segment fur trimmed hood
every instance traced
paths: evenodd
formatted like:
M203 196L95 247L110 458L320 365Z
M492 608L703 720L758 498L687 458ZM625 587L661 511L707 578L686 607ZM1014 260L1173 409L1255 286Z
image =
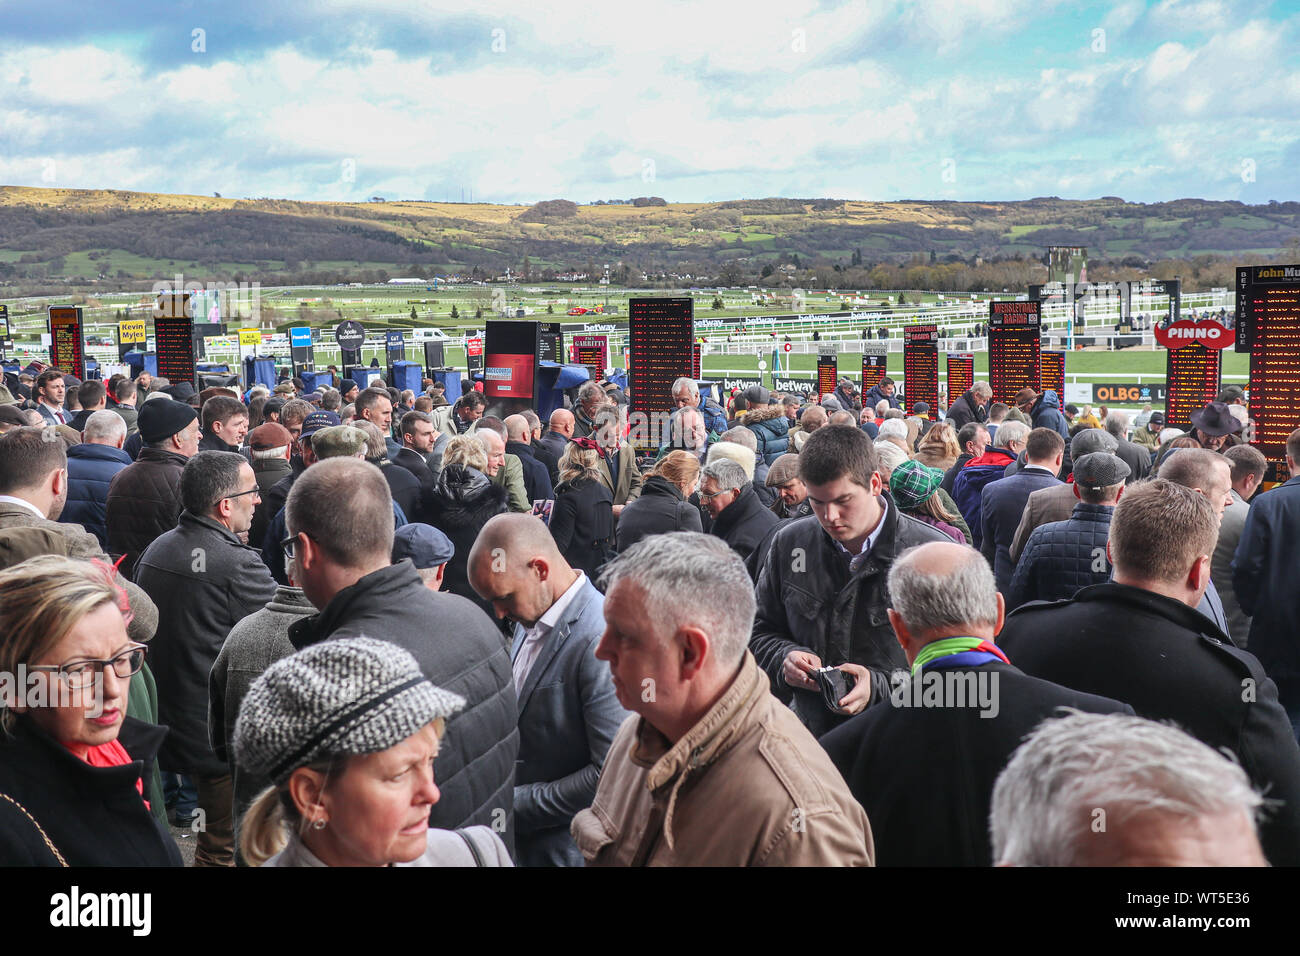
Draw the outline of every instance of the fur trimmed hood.
M764 406L748 410L740 419L740 423L746 426L752 426L765 421L769 421L785 415L784 406L779 404Z

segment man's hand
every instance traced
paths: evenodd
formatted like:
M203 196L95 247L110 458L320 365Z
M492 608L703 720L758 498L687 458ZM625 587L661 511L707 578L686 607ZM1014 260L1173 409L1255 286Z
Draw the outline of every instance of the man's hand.
M626 505L612 505L612 512L614 517L618 518L621 514Z
M838 702L841 709L844 713L851 715L859 713L864 710L869 702L871 690L871 678L869 670L863 666L847 662L837 666L839 669L854 676L856 680L854 688Z
M811 679L807 672L820 668L822 663L819 657L806 651L795 650L788 653L783 662L783 676L787 684L796 687L815 690L818 686L815 680Z

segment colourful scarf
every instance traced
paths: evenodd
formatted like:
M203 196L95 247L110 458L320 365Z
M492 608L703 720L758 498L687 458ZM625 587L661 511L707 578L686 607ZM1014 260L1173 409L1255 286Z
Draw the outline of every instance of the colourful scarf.
M1009 664L1008 658L993 642L981 638L957 636L939 640L926 645L916 657L911 668L914 676L927 666L946 667L965 667L976 666L996 660Z
M603 446L590 437L583 437L581 438L569 438L568 441L586 450L592 450L596 451L600 459L606 458L606 452Z

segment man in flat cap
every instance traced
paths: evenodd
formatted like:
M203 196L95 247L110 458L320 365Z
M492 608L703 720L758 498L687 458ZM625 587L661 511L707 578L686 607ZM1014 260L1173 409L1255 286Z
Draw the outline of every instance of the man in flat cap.
M777 498L770 509L781 519L790 519L808 516L814 512L807 500L807 489L798 473L798 455L794 453L786 453L777 458L770 468L765 482L766 486L776 490Z
M1069 485L1078 501L1068 519L1039 526L1031 534L1014 572L1006 598L1009 611L1033 600L1062 600L1070 598L1081 588L1106 582L1110 576L1110 566L1106 553L1111 517L1124 488L1130 470L1127 464L1113 453L1098 452L1082 456L1074 465L1074 482Z

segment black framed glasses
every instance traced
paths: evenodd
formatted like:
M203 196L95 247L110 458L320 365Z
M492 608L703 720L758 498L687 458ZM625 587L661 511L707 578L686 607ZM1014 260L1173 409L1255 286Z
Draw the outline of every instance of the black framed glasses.
M83 689L98 684L104 668L111 666L116 676L120 678L127 678L139 672L144 664L147 648L140 644L135 644L113 658L106 660L83 660L61 665L29 665L26 670L56 672L69 689Z
M298 535L294 534L289 536L280 542L281 547L287 560L292 561L295 557L295 552Z
M219 499L213 506L214 507L222 501L224 500L233 499L249 495L255 495L260 494L260 487L255 487L249 490L225 496Z

